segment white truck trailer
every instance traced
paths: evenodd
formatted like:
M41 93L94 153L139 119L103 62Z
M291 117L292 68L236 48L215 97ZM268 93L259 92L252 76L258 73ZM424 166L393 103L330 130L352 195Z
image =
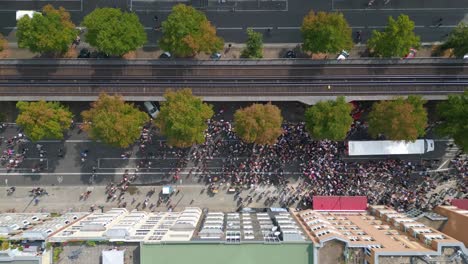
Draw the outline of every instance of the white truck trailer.
M434 151L434 140L428 139L421 139L413 142L399 141L382 140L374 141L348 141L348 156L360 156L383 155L396 155L419 154L423 154L429 152Z

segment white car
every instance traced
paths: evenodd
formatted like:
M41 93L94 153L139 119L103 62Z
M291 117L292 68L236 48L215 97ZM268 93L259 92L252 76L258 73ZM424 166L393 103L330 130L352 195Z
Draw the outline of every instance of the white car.
M146 101L145 103L144 101L144 105L148 113L152 118L156 118L159 113L159 111L155 104L154 103L150 101Z

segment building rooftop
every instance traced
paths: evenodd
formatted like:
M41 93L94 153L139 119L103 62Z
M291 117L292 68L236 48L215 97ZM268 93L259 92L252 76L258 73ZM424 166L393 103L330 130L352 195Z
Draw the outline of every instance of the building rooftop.
M273 243L286 242L305 242L306 238L303 231L286 209L278 210L269 209L261 211L249 210L237 213L237 212L226 213L220 212L208 212L205 214L200 228L192 240L197 241L214 241L228 243L240 243L244 241L249 242Z
M84 218L80 221L52 236L50 242L60 242L72 240L101 240L114 241L137 242L143 241L151 243L158 243L164 241L185 241L190 240L202 213L200 208L191 207L179 212L162 212L150 213L143 211L133 211L129 212L123 208L116 208L104 213L93 213Z
M50 217L50 214L46 213L5 213L0 215L0 236L4 237L8 237L12 235L20 233L24 230L29 228L42 222Z
M468 210L462 209L455 206L439 206L435 208L435 212L444 216L448 218L447 223L443 227L441 231L446 234L455 238L463 242L468 247Z
M331 240L337 240L346 243L348 247L359 248L363 248L369 257L376 258L380 255L423 255L440 254L441 246L464 246L459 241L412 219L406 215L384 206L370 206L368 212L322 212L311 210L300 211L294 212L294 215L306 230L309 238L321 247L327 242Z

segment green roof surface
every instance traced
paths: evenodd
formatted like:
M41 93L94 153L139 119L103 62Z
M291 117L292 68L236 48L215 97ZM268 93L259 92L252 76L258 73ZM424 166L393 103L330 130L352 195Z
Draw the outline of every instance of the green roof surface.
M157 244L145 244L141 246L141 264L221 264L313 264L313 248L311 243L307 244L239 244L232 245L218 244L195 244L167 244L163 245Z

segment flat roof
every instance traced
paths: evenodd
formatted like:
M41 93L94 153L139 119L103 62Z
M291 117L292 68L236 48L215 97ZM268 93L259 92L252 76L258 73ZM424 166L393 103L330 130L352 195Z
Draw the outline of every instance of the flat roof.
M205 241L231 243L251 242L262 243L299 242L304 242L308 239L304 233L304 231L287 210L261 209L254 209L242 212L231 212L227 213L221 212L206 212L203 216L200 227L194 234L192 241Z
M167 264L165 263L178 264L196 263L211 264L283 264L287 263L302 264L313 263L313 247L311 243L291 244L249 244L231 245L216 243L209 243L197 244L193 243L187 244L145 244L141 245L140 258L140 264Z

